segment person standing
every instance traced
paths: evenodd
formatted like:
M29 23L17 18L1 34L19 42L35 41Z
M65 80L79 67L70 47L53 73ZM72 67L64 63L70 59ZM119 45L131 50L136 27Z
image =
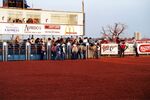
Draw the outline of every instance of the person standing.
M52 44L51 50L51 54L52 60L55 60L56 56L56 43Z
M138 57L139 57L138 49L138 45L137 41L135 41L133 47L137 58Z
M120 46L120 57L124 57L124 52L126 48L125 42L122 42Z
M43 42L41 45L41 60L45 59L44 58L44 56L46 52L45 44Z
M62 56L61 52L62 54L61 45L59 42L56 47L56 56L55 60L62 60L61 56L62 58L61 54Z
M72 59L75 59L73 60L78 59L78 48L76 44L73 44L72 51Z
M83 55L83 59L87 59L86 58L87 54L86 56L87 50L86 44L81 44L83 45L82 50Z

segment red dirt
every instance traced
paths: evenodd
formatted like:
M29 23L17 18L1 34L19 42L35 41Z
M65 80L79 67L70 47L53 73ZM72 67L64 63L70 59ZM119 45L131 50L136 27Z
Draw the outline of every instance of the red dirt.
M143 57L135 58L137 57L114 58L102 58L98 59L78 60L72 61L74 60L58 61L26 61L4 62L0 62L0 100L150 100L150 57L148 56L147 57Z

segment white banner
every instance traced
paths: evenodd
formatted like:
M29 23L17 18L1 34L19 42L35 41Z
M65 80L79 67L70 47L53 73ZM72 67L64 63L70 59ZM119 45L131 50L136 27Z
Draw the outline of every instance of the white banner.
M0 23L0 29L1 33L0 34L11 34L26 35L30 34L33 35L73 35L71 36L76 35L82 35L83 33L83 26L65 25L60 25L44 24L46 25L42 24L24 24L8 23Z
M30 34L35 35L33 34L37 35L40 35L45 34L44 29L44 25L34 24L23 24L23 28L24 34Z
M64 25L47 25L49 24L45 25L45 34L56 35L82 35L83 33L83 26L72 26L68 25L70 26Z
M6 23L2 23L0 24L1 30L1 34L23 34L22 28L22 24Z
M135 54L135 51L133 45L135 44L127 44L127 49L125 50L125 54Z
M102 55L107 54L118 54L118 44L101 44L101 53Z
M63 27L64 35L82 35L83 33L83 26L70 26L72 25L68 26L70 25L67 26L63 25L65 26L61 26Z

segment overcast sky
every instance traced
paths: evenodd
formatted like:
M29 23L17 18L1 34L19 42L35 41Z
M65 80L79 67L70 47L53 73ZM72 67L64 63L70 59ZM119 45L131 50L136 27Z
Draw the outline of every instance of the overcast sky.
M142 33L142 37L149 37L150 39L150 0L84 0L85 5L86 21L86 36L91 37L97 37L101 35L101 27L103 26L112 25L117 22L123 23L127 25L128 26L125 32L126 33L121 36L126 37L133 37L133 33L136 32L140 32ZM82 0L27 0L27 2L31 7L36 8L40 8L46 10L56 10L65 11L81 11L81 8ZM2 7L2 0L0 0L1 4Z

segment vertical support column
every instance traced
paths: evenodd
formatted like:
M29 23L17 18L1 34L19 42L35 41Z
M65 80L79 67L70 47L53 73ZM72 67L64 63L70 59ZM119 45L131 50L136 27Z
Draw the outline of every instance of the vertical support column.
M67 54L67 59L71 59L71 43L69 41L67 44L67 49L66 56Z
M8 46L6 42L3 42L3 61L7 61L8 59Z
M50 60L51 58L51 43L49 41L47 44L47 60Z
M31 52L31 46L29 42L26 42L26 60L30 60Z
M89 43L87 41L86 46L86 59L90 58L89 57L88 53L89 55Z
M101 45L100 43L98 50L99 54L99 59L101 56Z

